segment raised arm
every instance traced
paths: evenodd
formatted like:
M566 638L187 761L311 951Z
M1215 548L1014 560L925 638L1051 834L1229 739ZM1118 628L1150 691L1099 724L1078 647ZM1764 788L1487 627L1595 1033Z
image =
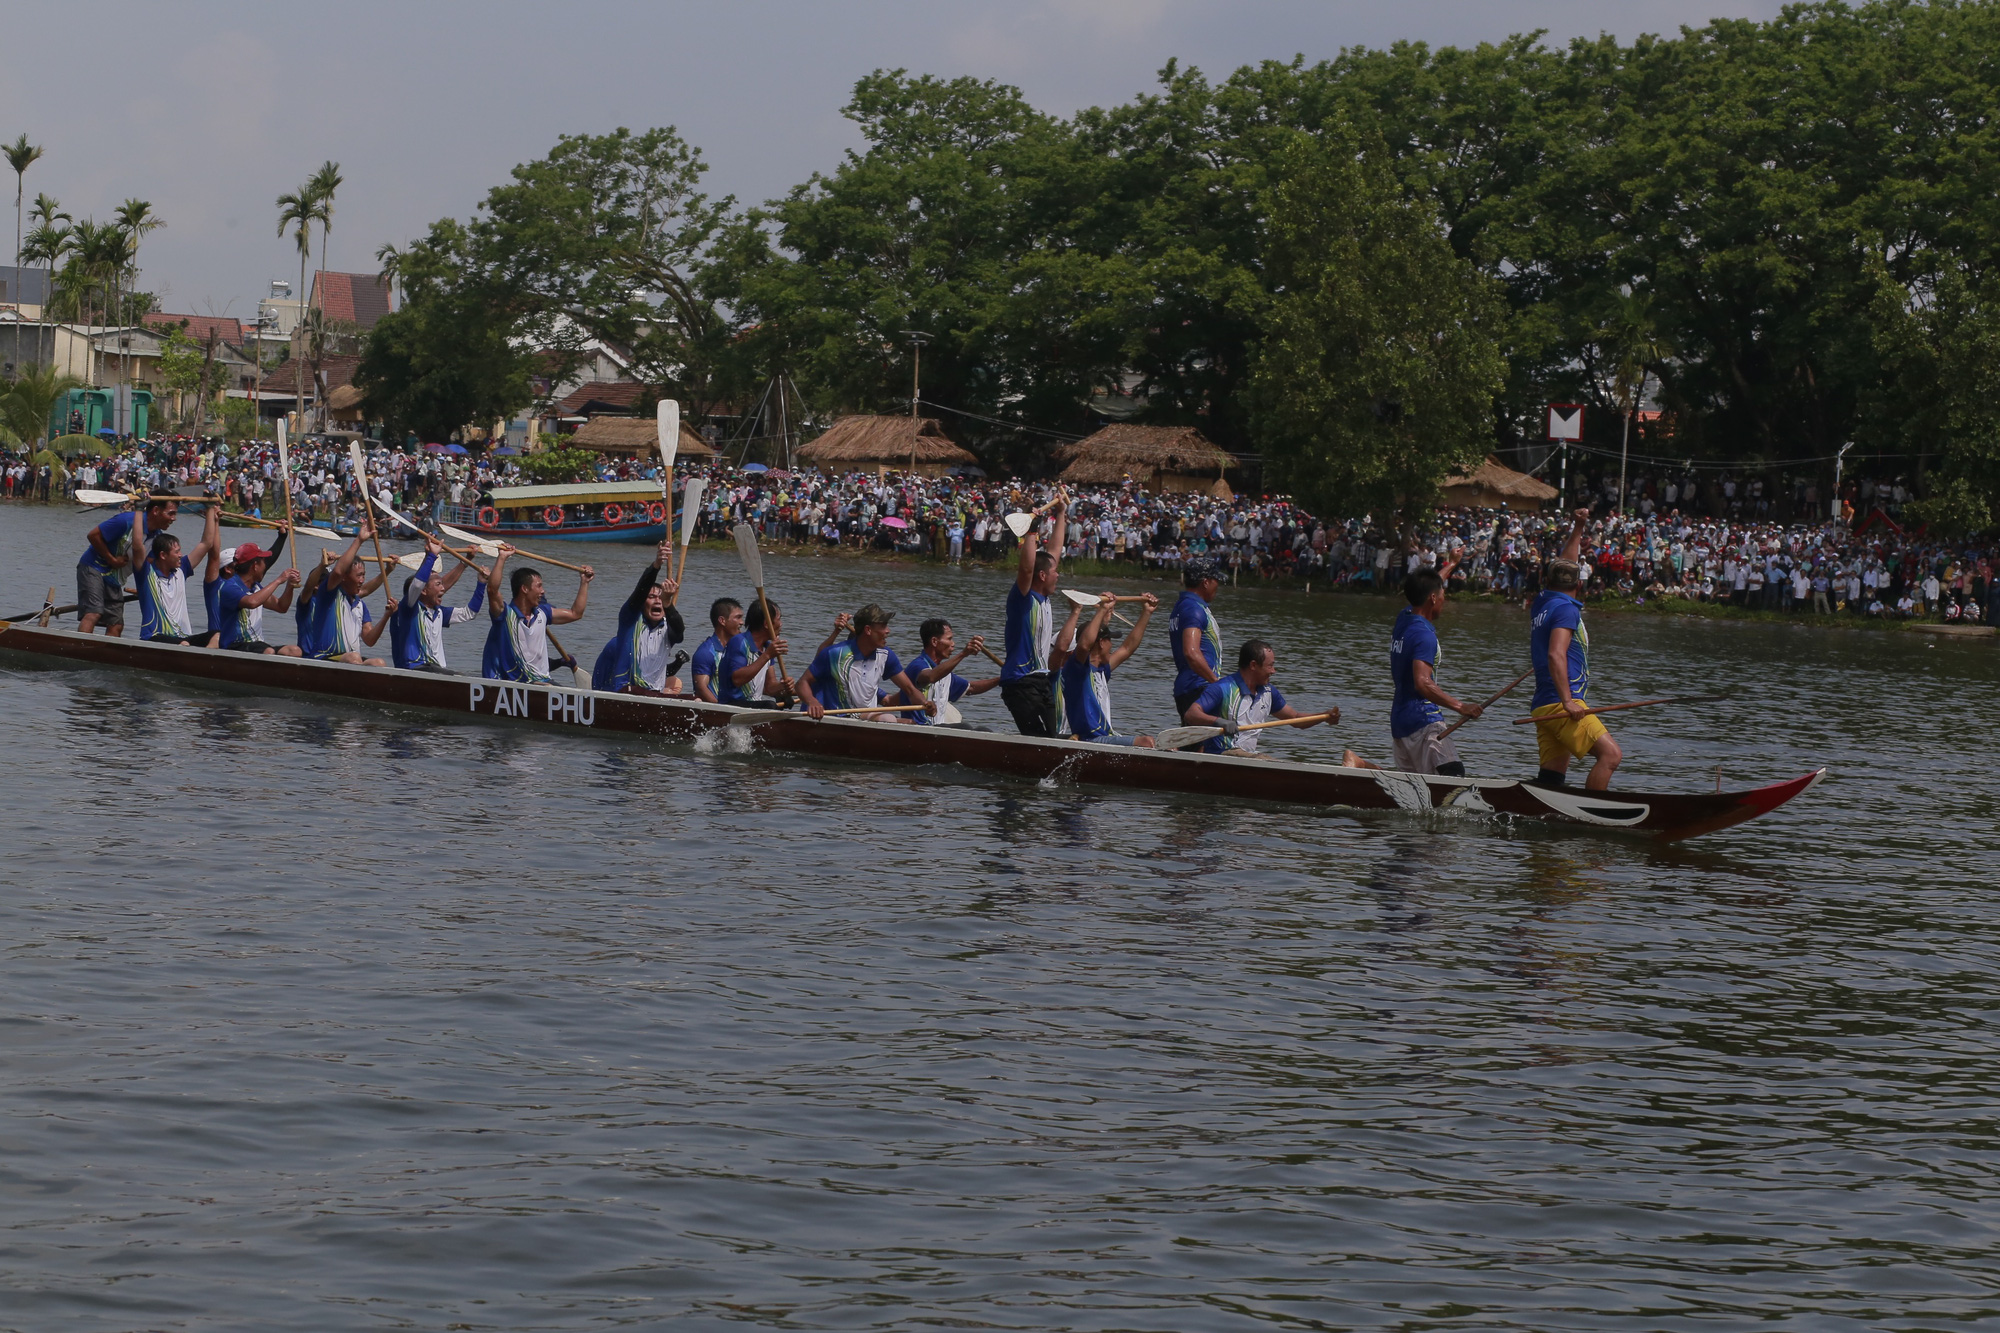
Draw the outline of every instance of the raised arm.
M1573 525L1558 558L1574 562L1579 560L1582 542L1589 521L1590 513L1589 508L1578 508L1573 513Z
M587 607L589 586L594 574L593 567L586 565L581 568L578 591L570 608L563 610L552 610L550 614L550 624L570 623L582 618Z
M1147 626L1158 605L1158 598L1149 592L1144 598L1139 616L1131 632L1121 644L1107 655L1107 665L1114 670L1123 665L1140 646ZM1109 606L1100 608L1100 615L1107 614Z
M220 504L212 504L205 510L202 539L187 557L191 566L205 561L219 549L219 526Z
M1049 654L1049 666L1052 671L1061 667L1074 647L1077 626L1081 610L1081 604L1072 602L1067 617L1057 633Z
M489 615L496 620L504 616L505 600L502 593L502 575L507 558L514 553L514 548L502 542L498 547L498 554L493 566L486 579L486 590Z

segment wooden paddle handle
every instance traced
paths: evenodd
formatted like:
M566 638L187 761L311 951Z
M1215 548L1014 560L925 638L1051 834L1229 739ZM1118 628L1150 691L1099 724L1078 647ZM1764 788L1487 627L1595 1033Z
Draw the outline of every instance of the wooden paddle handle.
M1252 731L1282 726L1289 726L1324 721L1332 717L1332 711L1311 715L1303 715L1298 717L1285 719L1275 719L1239 727L1238 732Z
M1534 667L1531 666L1506 686L1487 699L1480 705L1482 710L1489 708L1534 673ZM1440 739L1450 735L1468 722L1474 720L1470 717L1462 717L1440 734Z
M778 629L773 620L763 586L759 585L756 590L759 604L762 609L765 630L774 644L778 636ZM790 680L790 674L785 664L782 654L774 650L773 654L781 676L781 683Z
M981 654L1004 671L1005 667L1005 662L988 648L982 646L980 650Z

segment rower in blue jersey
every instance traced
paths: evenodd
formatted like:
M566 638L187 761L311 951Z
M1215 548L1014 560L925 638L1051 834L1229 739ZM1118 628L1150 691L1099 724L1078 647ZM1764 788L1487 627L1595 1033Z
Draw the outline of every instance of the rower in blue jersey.
M388 665L385 658L364 656L363 649L375 647L399 604L393 597L386 599L385 618L376 620L364 599L371 585L365 562L359 556L363 540L373 534L373 515L364 511L349 547L332 563L306 598L301 617L300 646L305 657L378 667Z
M1277 672L1274 649L1263 640L1251 639L1239 649L1237 669L1208 687L1184 717L1188 725L1219 726L1224 733L1201 745L1202 752L1256 756L1260 731L1241 732L1241 728L1273 720L1285 720L1301 716L1272 682ZM1324 721L1339 722L1339 708L1330 708ZM1301 727L1314 726L1319 719L1297 723Z
M197 643L188 607L187 590L195 562L208 560L217 545L219 510L211 505L205 516L203 539L190 555L183 552L179 538L167 531L158 532L151 541L150 556L135 571L135 585L141 612L141 638L150 641L183 644Z
M1440 687L1435 676L1442 649L1434 627L1445 607L1447 582L1456 561L1436 570L1418 568L1405 579L1404 589L1407 605L1399 614L1391 633L1390 654L1393 694L1390 723L1396 768L1409 772L1465 777L1465 767L1447 733L1451 728L1445 717L1446 710L1468 719L1479 718L1483 711L1479 705L1460 701Z
M782 637L782 614L777 602L762 597L748 606L744 618L745 629L731 638L719 661L714 685L719 702L741 707L779 708L779 699L792 696L792 682L781 675L775 683L771 679L771 667L790 647Z
M1172 687L1176 717L1182 717L1207 687L1220 679L1221 643L1220 627L1210 607L1221 583L1215 566L1204 558L1189 559L1183 567L1184 587L1168 620L1168 641L1176 673Z
M124 510L98 523L87 534L87 548L77 565L77 604L79 633L90 634L101 622L108 637L122 635L125 572L145 562L152 538L171 527L178 514L178 501L171 498L147 499L142 509Z
M426 555L414 574L404 581L402 600L389 619L392 660L397 668L455 675L448 667L443 630L472 620L480 612L486 590L483 576L465 607L446 607L442 601L466 571L474 567L462 556L456 557L455 566L447 576L435 568L443 546L433 538L426 538Z
M1015 580L1006 599L1005 648L1000 679L1002 697L1022 736L1054 737L1063 729L1050 655L1056 624L1050 600L1058 585L1060 557L1067 535L1067 498L1061 496L1053 507L1053 528L1045 550L1038 528L1031 527L1021 542Z
M1537 785L1563 787L1571 758L1596 757L1585 786L1588 791L1604 791L1622 759L1622 749L1597 716L1588 712L1587 693L1590 681L1588 658L1589 638L1582 616L1580 552L1591 511L1576 509L1572 529L1559 558L1548 563L1543 578L1544 587L1530 606L1531 656L1537 683L1530 713L1535 718L1540 764Z
M516 552L509 544L500 543L499 554L487 579L488 612L491 622L482 661L483 676L526 684L550 684L549 627L579 620L587 608L589 586L595 571L589 566L582 567L577 594L570 608L556 609L545 599L545 583L537 570L524 566L515 570L507 584L508 596L502 599L503 573L508 558Z
M208 628L200 646L220 647L224 624L220 603L220 594L224 581L233 574L235 548L214 546L210 549L206 562L203 585L203 598ZM273 559L281 552L290 536L289 530L281 528L272 548ZM220 513L218 507L211 512Z
M1079 629L1077 623L1082 606L1075 603L1056 646L1064 704L1073 737L1078 740L1105 744L1155 748L1151 736L1128 737L1117 734L1112 722L1109 685L1111 673L1124 664L1138 648L1158 602L1152 594L1144 594L1139 618L1121 645L1113 618L1117 602L1114 594L1105 593L1088 621Z
M817 720L827 710L878 707L883 682L894 684L905 697L920 694L895 653L886 646L893 615L872 602L859 609L852 618L853 637L824 646L799 681L799 688L809 714ZM864 720L905 721L904 714L881 714Z
M262 581L274 553L247 543L236 547L233 557L233 572L223 583L218 594L218 608L222 618L221 647L228 650L267 655L301 656L301 650L295 645L274 646L262 640L262 614L267 608L281 614L290 609L293 593L303 578L296 569L287 570L267 587Z
M906 664L906 673L921 692L915 695L902 694L896 702L911 705L932 701L955 704L962 698L987 692L1001 684L998 676L974 680L956 674L956 670L971 654L986 652L983 636L973 635L964 648L956 647L954 629L946 619L932 618L919 627L924 650ZM913 712L908 715L918 724L954 726L961 729L987 730L969 723L937 724L932 713Z
M657 546L655 560L643 572L619 610L616 633L600 652L592 671L592 687L598 690L646 695L681 694L681 682L674 673L687 658L672 651L685 637L685 622L673 603L679 585L670 577L660 580L661 569L670 563L671 547L664 541Z
M744 612L741 603L732 598L717 598L712 604L710 615L712 633L695 651L689 667L696 698L709 703L719 702L717 685L721 672L721 659L729 644L743 630Z

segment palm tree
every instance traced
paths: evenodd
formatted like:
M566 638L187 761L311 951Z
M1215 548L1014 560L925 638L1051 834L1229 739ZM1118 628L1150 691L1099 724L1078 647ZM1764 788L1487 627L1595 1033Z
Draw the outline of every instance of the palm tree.
M322 275L327 269L328 243L335 193L343 181L338 164L328 159L310 179L306 188L311 191L315 201L317 218L323 228L319 270Z
M14 144L5 146L5 156L17 175L17 233L14 264L14 282L18 288L23 233L22 208L25 170L43 154L43 147L30 145L24 132L19 136ZM20 303L16 292L16 304Z
M68 228L58 225L69 223L72 217L60 209L59 201L42 192L29 210L29 215L37 220L37 230L52 238L49 246L42 251L42 257L46 265L44 296L45 308L53 288L55 262L66 251Z
M283 236L288 225L294 227L294 237L299 256L301 273L298 298L302 303L300 308L303 315L306 267L310 252L310 230L313 222L319 219L320 205L309 181L297 191L280 195L276 201L279 211L277 234ZM295 419L303 423L303 391L302 364L295 364Z
M49 433L49 423L57 403L65 393L82 385L75 377L48 367L33 365L22 369L14 381L0 392L0 425L20 439L24 444L45 442Z
M128 198L115 213L117 232L130 250L126 265L135 284L138 276L138 259L140 244L145 235L164 226L164 221L154 214L150 202L136 198ZM121 353L119 379L122 383L129 370L129 359ZM125 324L123 306L118 309L117 324Z

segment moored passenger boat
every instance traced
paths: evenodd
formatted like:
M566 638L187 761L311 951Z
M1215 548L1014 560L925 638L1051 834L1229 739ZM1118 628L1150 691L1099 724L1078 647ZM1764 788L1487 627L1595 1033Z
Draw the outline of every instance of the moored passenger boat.
M657 542L665 536L669 519L667 502L657 481L595 482L494 488L486 502L476 507L458 506L448 509L448 521L493 540L534 539L640 542Z

